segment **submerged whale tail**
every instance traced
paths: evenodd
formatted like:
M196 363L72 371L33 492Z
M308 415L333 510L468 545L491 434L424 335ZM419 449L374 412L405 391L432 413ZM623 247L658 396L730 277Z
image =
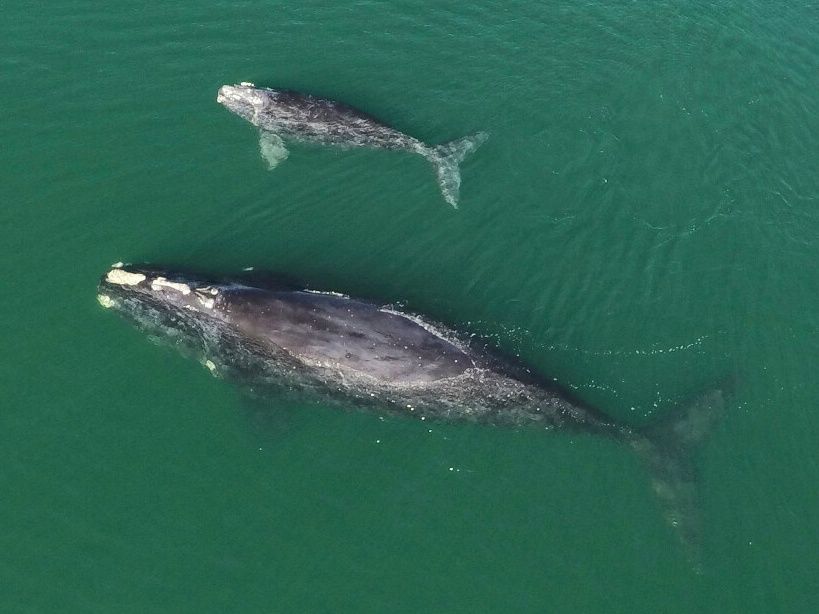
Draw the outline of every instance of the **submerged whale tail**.
M473 152L488 139L488 133L480 132L472 135L427 149L425 155L435 168L440 188L447 203L457 209L461 181L459 165L466 156Z
M725 409L725 389L715 389L701 395L661 420L638 431L638 436L631 442L634 448L647 464L651 475L652 485L663 507L667 520L678 534L692 563L700 571L700 550L702 527L699 505L699 491L697 471L693 459L694 452L705 442Z

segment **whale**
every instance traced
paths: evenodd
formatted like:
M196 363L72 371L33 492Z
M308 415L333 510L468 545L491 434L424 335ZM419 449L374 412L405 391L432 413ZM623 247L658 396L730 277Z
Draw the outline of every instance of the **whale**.
M358 147L404 151L420 155L430 162L435 170L444 201L457 209L461 182L459 164L488 138L484 131L440 145L432 146L387 125L368 114L340 102L300 92L258 87L248 81L233 85L224 85L218 90L217 101L230 111L259 128L259 150L269 169L273 169L289 156L285 141L292 141L345 148Z
M727 385L698 393L654 423L640 427L616 420L541 374L494 348L430 319L395 307L338 293L306 289L271 275L253 273L222 277L153 266L115 264L100 278L96 296L101 306L117 312L154 339L162 341L203 364L212 374L268 399L291 394L338 406L353 407L379 414L388 413L419 420L474 423L584 434L612 439L631 448L643 459L663 511L697 569L701 536L696 451L704 444L726 405Z

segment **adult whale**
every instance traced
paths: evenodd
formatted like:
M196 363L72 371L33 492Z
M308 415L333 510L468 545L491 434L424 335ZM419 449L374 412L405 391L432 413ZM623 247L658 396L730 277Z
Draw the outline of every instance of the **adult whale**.
M459 163L487 139L486 133L479 133L441 145L431 146L384 124L369 115L342 103L298 92L257 87L251 83L244 82L236 85L223 85L218 92L216 101L260 129L260 153L271 169L288 156L283 139L343 147L360 147L408 151L422 156L431 162L436 171L440 188L447 203L457 208L461 181Z
M117 310L153 336L163 338L197 358L216 375L246 384L258 391L275 388L318 393L325 398L342 397L353 403L421 418L567 430L612 438L632 447L648 464L655 491L664 505L667 518L695 559L699 538L696 474L691 453L705 440L724 403L722 390L709 391L650 427L636 428L612 419L522 365L460 340L454 331L416 316L336 293L303 290L268 282L261 283L239 278L215 278L145 266L117 265L101 277L97 298L102 306Z

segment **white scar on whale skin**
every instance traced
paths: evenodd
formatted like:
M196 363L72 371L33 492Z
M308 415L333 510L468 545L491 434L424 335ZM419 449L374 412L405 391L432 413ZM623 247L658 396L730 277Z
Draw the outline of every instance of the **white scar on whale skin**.
M133 273L116 268L114 268L107 273L106 278L107 282L120 285L136 285L145 280L146 276L140 273Z
M156 291L162 288L169 288L179 292L184 295L190 294L191 290L187 284L183 283L171 282L163 277L158 277L152 281L151 288Z
M338 297L347 299L351 298L348 295L341 293L333 291L321 291L305 289L302 291L307 293L321 295Z

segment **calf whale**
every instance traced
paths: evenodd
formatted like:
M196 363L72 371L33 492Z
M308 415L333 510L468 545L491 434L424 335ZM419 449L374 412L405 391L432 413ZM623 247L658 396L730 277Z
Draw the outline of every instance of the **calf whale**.
M628 445L644 459L667 517L695 561L699 536L696 472L692 453L704 442L725 402L722 390L708 391L655 424L641 428L616 421L525 366L478 345L466 342L451 329L409 313L335 293L311 291L238 277L217 278L154 267L117 264L102 277L97 290L100 305L117 311L155 338L163 339L195 358L216 375L260 391L311 393L380 411L390 411L424 420L466 421L498 425L560 429L610 438Z
M464 138L437 146L429 146L419 140L386 125L369 115L342 103L298 92L257 87L251 83L244 82L236 85L223 85L218 92L216 101L260 129L259 151L271 170L288 156L283 139L349 148L354 147L400 150L418 154L429 160L435 169L442 194L447 203L457 208L461 181L459 163L486 140L487 135L480 132Z

